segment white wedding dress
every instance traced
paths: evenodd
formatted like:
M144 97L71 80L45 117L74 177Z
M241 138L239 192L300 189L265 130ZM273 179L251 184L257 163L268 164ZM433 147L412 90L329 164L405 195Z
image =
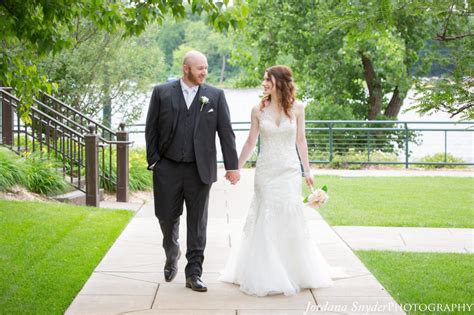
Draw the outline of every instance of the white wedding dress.
M330 267L320 253L309 231L303 213L301 169L296 147L296 121L288 119L284 114L279 127L268 113L264 110L260 116L260 134L261 148L258 158L255 172L254 195L243 230L242 238L238 246L233 246L225 268L221 273L220 281L240 284L240 290L248 294L260 296L275 294L293 295L305 288L313 288L328 287L332 285Z

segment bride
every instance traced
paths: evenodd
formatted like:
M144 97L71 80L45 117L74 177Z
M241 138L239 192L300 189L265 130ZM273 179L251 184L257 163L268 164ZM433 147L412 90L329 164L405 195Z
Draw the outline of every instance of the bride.
M252 154L259 134L261 138L261 149L258 156L255 174L254 195L243 230L243 234L240 246L233 247L225 268L221 274L220 280L240 285L240 290L248 294L260 296L275 294L293 295L305 288L313 288L328 287L332 285L330 268L311 238L303 213L301 182L301 172L299 156L304 169L304 178L308 186L313 186L313 180L310 169L305 131L304 105L295 100L295 90L291 69L286 66L277 65L267 69L262 83L264 95L260 103L252 109L250 132L239 158L239 170Z

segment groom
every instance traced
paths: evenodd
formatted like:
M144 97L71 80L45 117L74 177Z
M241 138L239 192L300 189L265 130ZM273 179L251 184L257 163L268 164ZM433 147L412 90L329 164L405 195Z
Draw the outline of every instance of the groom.
M187 215L187 248L186 252L187 264L185 269L186 286L195 291L204 292L208 289L201 279L205 248L209 193L211 186L217 179L215 136L219 135L226 171L225 178L235 185L240 178L238 167L238 159L235 147L235 136L232 129L229 110L223 91L208 85L204 84L208 70L207 58L199 51L190 51L185 55L182 67L182 79L154 87L147 116L145 133L148 169L153 171L153 179L155 214L159 221L163 235L163 245L166 255L164 274L165 280L170 283L176 275L178 268L177 264L181 254L178 241L180 217L183 211L183 201L186 205Z

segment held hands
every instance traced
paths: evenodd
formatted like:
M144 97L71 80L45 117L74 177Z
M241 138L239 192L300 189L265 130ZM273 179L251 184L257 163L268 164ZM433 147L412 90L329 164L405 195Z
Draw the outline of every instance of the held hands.
M236 170L237 171L227 171L225 175L225 178L233 185L235 185L240 179L240 171Z

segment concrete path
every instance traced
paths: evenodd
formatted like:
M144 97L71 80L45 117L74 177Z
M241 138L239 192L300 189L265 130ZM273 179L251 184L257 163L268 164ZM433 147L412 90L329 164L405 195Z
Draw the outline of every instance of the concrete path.
M367 314L404 314L397 309L397 304L377 280L366 268L338 234L312 209L305 209L305 214L318 246L330 265L344 268L349 277L335 280L335 286L327 289L304 290L295 296L287 297L281 295L265 297L249 296L239 291L238 286L218 281L219 271L223 268L233 241L240 237L240 226L249 206L253 188L253 171L244 171L239 185L233 187L222 180L223 172L219 170L220 179L213 187L211 193L208 228L208 241L205 255L203 280L207 283L209 291L205 293L194 292L184 286L184 273L185 261L184 256L179 262L179 273L173 282L165 283L163 276L163 269L165 258L161 245L161 233L156 219L153 214L153 206L150 194L150 202L142 206L138 204L127 204L131 208L140 209L97 267L79 294L67 310L66 314L240 314ZM185 227L185 214L183 214L180 235L181 250L185 251L186 232ZM101 206L118 207L112 201Z
M369 249L420 252L440 252L463 253L473 253L474 243L474 229L464 228L427 228L405 227L378 227L356 226L335 226L333 228L340 237L354 250L364 250Z

